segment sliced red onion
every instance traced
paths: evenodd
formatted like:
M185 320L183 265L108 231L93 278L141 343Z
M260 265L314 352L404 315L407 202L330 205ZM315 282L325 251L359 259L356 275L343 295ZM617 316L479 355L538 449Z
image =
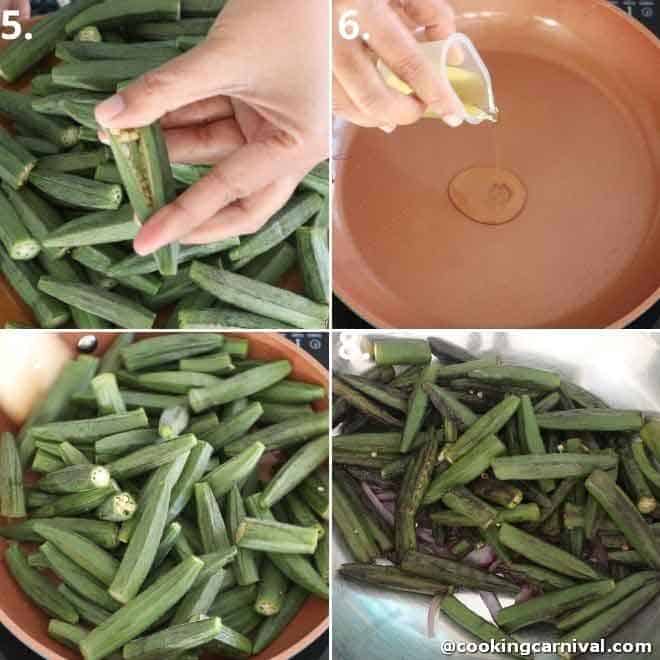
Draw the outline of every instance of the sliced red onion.
M491 616L494 621L499 611L503 608L496 594L491 592L483 591L479 591L479 595L486 606Z
M426 543L432 544L436 544L435 538L433 535L431 530L421 527L417 527L416 531L416 535L418 539Z
M536 591L533 585L528 584L524 584L515 599L516 604L524 603L534 597Z
M485 545L472 551L464 558L466 562L482 568L488 568L497 558L496 553L492 547L488 545Z
M595 535L592 541L592 559L597 566L605 570L608 568L608 555L607 550L598 535Z
M392 491L380 491L376 493L378 499L382 502L391 502L397 500L397 494Z
M369 471L355 468L351 466L347 466L346 470L359 481L368 481L370 484L383 490L390 489L396 486L395 482L388 480L383 480L378 473L370 473Z
M427 634L429 638L433 638L435 635L435 623L438 617L438 613L441 602L444 596L442 594L438 594L432 598L428 611L427 618Z
M362 489L369 501L376 511L390 526L394 527L394 516L392 512L385 503L381 502L371 488L366 482L362 481L361 486Z

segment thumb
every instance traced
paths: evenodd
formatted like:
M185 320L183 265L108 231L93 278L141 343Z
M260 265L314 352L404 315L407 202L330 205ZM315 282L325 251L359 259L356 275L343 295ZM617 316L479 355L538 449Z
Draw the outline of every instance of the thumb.
M218 38L207 40L195 48L157 68L147 73L96 107L96 120L102 127L118 129L139 127L149 125L168 113L201 100L220 94L224 88L232 86L232 81L227 78L232 72L231 63L221 53Z

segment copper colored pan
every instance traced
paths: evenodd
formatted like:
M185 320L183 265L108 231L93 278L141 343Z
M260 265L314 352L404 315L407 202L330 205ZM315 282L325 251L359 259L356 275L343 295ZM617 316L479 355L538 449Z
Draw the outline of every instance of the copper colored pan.
M502 121L494 127L482 125L449 129L437 120L425 120L390 133L345 126L338 128L335 144L336 168L334 223L334 283L337 294L360 315L379 327L624 327L660 299L660 42L638 23L604 0L455 0L460 29L474 40L491 72ZM487 225L470 220L454 206L448 193L449 182L464 169L494 166L496 162L523 182L528 196L522 212L507 224Z

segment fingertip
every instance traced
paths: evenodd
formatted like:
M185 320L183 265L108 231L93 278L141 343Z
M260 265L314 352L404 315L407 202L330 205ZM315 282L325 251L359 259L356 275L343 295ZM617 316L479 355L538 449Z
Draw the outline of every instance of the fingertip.
M141 228L133 242L134 251L141 256L146 256L157 250L160 246L157 242L157 233L150 224L147 224Z
M146 256L151 254L152 250L148 249L147 247L142 245L142 241L136 238L133 243L133 248L135 253L140 256Z
M462 116L455 114L446 114L442 116L442 120L450 127L455 128L461 126L465 120Z
M114 123L116 123L121 117L126 108L126 102L121 94L115 94L98 105L96 106L95 115L97 121L102 127L112 128Z

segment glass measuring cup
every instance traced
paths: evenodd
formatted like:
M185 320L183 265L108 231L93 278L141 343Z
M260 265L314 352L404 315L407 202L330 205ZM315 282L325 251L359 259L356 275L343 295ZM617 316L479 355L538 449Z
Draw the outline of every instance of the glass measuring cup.
M445 70L449 81L462 103L465 111L464 119L468 124L477 125L485 121L496 122L498 113L495 103L491 75L472 41L463 33L454 33L447 40L432 42L423 42L419 44L424 54L441 70ZM379 60L376 66L388 86L406 95L412 94L413 90L389 69L383 61ZM424 117L433 118L440 118L436 113L427 112Z

